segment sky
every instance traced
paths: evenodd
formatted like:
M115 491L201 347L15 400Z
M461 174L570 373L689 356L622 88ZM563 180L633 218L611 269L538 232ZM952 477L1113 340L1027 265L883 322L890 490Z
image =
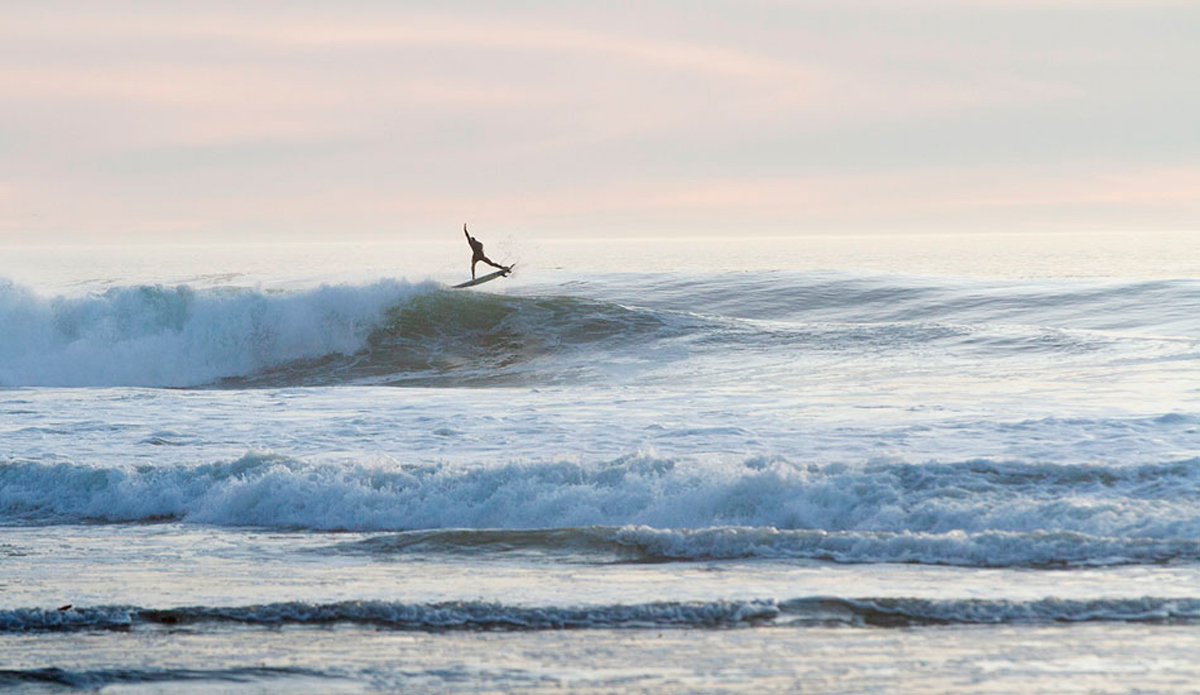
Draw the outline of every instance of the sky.
M0 0L0 244L385 240L421 239L456 233L465 220L476 232L568 237L768 236L809 234L1200 230L1200 2L1151 0L792 0L617 2L434 2L332 1L82 2Z

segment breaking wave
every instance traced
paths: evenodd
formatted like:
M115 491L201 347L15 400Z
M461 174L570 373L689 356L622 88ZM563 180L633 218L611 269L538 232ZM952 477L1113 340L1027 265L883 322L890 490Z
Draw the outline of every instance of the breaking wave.
M338 285L291 293L231 288L196 290L189 287L138 286L112 288L103 293L77 298L44 298L6 281L0 285L0 386L275 386L449 382L455 385L549 380L577 369L569 364L554 370L544 360L599 341L612 351L628 344L644 345L651 334L669 328L670 318L613 304L564 297L522 298L448 290L436 284L386 280L363 286Z
M978 566L1059 566L1134 563L1193 562L1200 558L1200 458L1134 466L1041 464L985 461L921 465L894 463L808 465L755 457L736 464L629 456L605 463L514 463L487 467L367 465L310 463L281 455L250 453L235 461L180 467L108 467L26 461L0 462L0 519L13 523L144 522L170 519L217 525L397 533L344 544L330 551L379 554L513 551L551 554L576 553L612 560L650 561L750 557L806 558L844 562L908 562Z
M730 274L700 277L622 276L605 285L576 284L546 287L544 296L518 296L448 290L439 284L386 280L366 285L336 285L289 293L230 287L196 289L186 286L126 286L82 297L45 297L0 279L0 386L288 386L370 384L470 386L555 383L603 375L603 366L627 362L659 365L701 351L771 353L790 360L797 350L821 353L907 350L937 343L965 354L1089 354L1135 336L1172 344L1148 353L1157 359L1196 359L1200 309L1200 283L1184 280L1118 284L999 285L958 281L820 273ZM561 296L589 292L591 297Z
M410 297L434 290L431 286L385 281L363 287L329 286L293 294L228 289L194 290L188 287L137 286L112 288L101 294L77 298L43 298L10 283L0 281L0 371L0 386L192 386L231 376L251 374L274 365L335 354L358 353L391 307Z

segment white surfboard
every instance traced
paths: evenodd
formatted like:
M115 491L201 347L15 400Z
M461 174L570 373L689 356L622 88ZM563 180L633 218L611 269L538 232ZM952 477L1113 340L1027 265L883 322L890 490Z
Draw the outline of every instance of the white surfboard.
M514 266L510 265L507 269L497 271L454 286L455 289L470 287L485 283L500 277L506 276L511 273Z

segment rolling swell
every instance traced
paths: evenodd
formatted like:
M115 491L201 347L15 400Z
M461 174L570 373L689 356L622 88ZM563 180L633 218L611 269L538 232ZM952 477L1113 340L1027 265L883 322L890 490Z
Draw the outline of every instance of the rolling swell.
M426 386L516 386L610 382L626 376L689 360L706 379L716 379L743 363L791 365L809 359L814 372L830 360L875 360L882 356L929 362L930 357L964 358L968 364L985 366L1002 359L1023 367L1031 357L1070 358L1107 370L1129 361L1194 361L1200 349L1200 283L1184 280L1141 282L1011 282L818 272L804 273L614 276L587 282L528 288L530 296L435 291L394 307L358 353L290 363L224 382L232 386L367 384Z
M787 363L806 356L873 357L923 353L932 345L937 353L982 358L1086 355L1120 346L1119 358L1194 361L1200 349L1200 283L1185 280L1136 283L1009 283L835 273L616 276L588 283L535 287L537 297L452 291L436 284L386 280L367 285L336 285L289 293L226 287L200 290L184 286L128 286L78 298L47 298L3 280L0 287L0 386L74 386L271 387L364 384L455 386L496 386L574 383L624 374L626 367L661 366L702 353L718 356L717 365L737 363L742 353Z
M830 271L782 272L707 275L702 282L691 276L658 274L625 276L620 283L585 285L579 289L608 300L632 304L651 296L657 308L764 321L793 321L868 324L1020 325L1075 330L1139 332L1200 337L1200 280L1186 279L1138 281L994 280Z
M584 606L525 606L466 601L427 604L378 601L348 601L333 603L292 602L232 607L197 606L161 609L126 606L79 607L65 610L43 609L0 610L0 632L69 632L85 630L125 630L208 623L233 623L257 627L296 626L323 626L346 623L400 630L433 632L463 630L525 631L587 629L727 628L772 625L837 625L888 627L964 624L1032 624L1091 621L1173 623L1193 623L1200 619L1200 599L1153 597L1087 600L1042 599L1029 601L976 599L846 598L817 596L780 601L768 599L742 601L670 602Z

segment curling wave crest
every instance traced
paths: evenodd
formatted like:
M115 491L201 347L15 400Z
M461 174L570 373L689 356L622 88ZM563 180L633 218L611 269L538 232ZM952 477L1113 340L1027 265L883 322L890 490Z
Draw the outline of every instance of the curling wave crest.
M0 279L0 386L302 386L365 383L469 385L551 380L575 369L569 364L537 374L536 360L601 340L612 350L628 339L664 328L666 321L650 312L637 312L612 304L567 298L517 298L448 290L436 284L386 280L363 286L339 285L288 293L239 288L193 289L187 286L140 286L112 288L102 293L76 298L47 298Z
M360 350L391 307L407 298L433 290L432 286L385 280L368 286L330 286L289 294L239 289L194 290L188 287L138 286L112 288L100 294L76 298L44 298L9 282L0 283L0 386L195 386L231 376L251 374L273 365L334 354L352 354Z

